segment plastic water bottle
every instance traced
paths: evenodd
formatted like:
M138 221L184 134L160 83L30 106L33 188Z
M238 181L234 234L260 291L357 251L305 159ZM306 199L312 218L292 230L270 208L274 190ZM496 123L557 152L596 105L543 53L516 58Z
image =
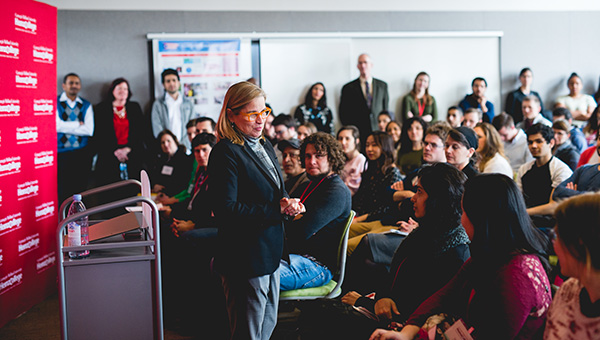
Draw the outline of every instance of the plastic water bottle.
M87 216L69 223L67 226L68 246L76 246L87 245L89 242L89 235L88 218ZM70 216L87 209L81 200L82 198L80 194L75 194L73 197L73 201L69 209L68 216ZM85 250L85 251L69 252L69 257L75 259L83 258L89 256L90 252L89 250Z
M119 164L120 176L121 180L128 180L128 176L127 163L122 162Z

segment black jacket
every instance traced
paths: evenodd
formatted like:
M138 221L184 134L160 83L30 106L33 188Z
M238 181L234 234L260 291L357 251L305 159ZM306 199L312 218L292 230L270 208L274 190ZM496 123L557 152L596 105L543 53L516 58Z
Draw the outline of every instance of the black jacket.
M215 259L216 270L221 274L231 277L249 278L272 274L278 267L284 253L284 237L283 216L280 212L280 199L286 196L282 177L274 150L270 142L264 141L264 148L278 171L279 186L270 176L267 169L255 153L247 144L239 145L225 139L218 142L211 151L208 167L208 189L218 231L218 249Z

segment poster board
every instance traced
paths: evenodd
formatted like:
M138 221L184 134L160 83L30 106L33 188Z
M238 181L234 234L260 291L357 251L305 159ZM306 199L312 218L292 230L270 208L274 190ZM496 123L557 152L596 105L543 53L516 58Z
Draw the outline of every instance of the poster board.
M181 90L185 97L189 99L194 103L194 114L192 118L207 116L216 121L219 115L224 95L231 84L251 77L251 61L250 40L237 38L213 39L192 39L184 37L178 38L152 39L153 48L154 96L158 98L164 95L164 89L161 78L162 71L168 68L176 69L180 76Z
M0 307L0 328L57 290L57 274L56 231L58 219L57 188L56 77L56 47L57 11L55 7L29 0L4 2L0 17Z

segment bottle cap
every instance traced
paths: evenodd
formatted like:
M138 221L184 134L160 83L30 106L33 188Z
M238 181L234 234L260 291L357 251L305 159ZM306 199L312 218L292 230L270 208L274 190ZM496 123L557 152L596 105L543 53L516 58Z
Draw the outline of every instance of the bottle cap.
M79 202L81 202L82 198L81 194L74 194L73 196L73 200Z

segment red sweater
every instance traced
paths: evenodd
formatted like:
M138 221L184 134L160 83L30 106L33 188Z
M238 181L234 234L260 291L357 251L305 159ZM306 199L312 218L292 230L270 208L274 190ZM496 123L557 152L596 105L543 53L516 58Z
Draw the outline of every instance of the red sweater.
M453 279L445 286L421 304L408 320L407 324L422 326L428 317L442 312L462 318L466 323L468 327L474 327L474 336L481 339L530 339L539 334L544 325L547 311L552 300L549 280L539 259L534 255L516 255L510 262L499 268L491 281L483 282L477 279L478 273L471 259L467 261Z

